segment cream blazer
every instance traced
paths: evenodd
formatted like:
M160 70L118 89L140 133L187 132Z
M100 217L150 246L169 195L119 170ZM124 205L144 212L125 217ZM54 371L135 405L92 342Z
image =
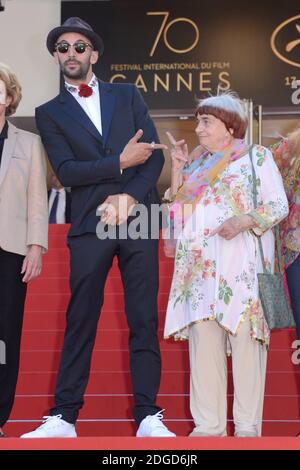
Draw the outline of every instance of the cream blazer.
M8 122L8 137L4 142L0 171L0 246L3 250L19 254L26 255L30 245L35 244L42 246L45 253L48 246L48 210L46 176L46 163L45 154L40 137L32 133L17 128Z

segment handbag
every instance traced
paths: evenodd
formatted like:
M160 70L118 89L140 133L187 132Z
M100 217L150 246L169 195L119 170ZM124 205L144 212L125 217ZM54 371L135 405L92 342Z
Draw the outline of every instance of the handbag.
M258 246L263 268L263 273L257 273L258 280L259 294L265 319L270 330L295 327L295 323L293 315L286 293L284 283L282 254L279 233L279 228L276 224L275 231L275 255L277 249L278 269L279 272L273 274L267 269L264 256L261 238L258 235ZM257 180L255 170L253 163L252 152L253 147L252 146L249 153L251 162L253 184L252 188L254 207L255 209L257 206Z

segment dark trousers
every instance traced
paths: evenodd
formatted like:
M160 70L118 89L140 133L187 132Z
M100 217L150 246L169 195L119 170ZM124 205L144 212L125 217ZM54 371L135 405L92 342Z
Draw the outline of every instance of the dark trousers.
M293 311L296 324L297 339L300 340L300 256L299 254L295 261L287 268L286 273L287 280L291 301Z
M8 419L13 406L18 375L19 367L20 346L22 326L27 284L22 282L21 270L24 256L4 251L0 247L0 339L1 343L0 366L0 428L4 425Z
M156 405L156 397L160 386L161 364L159 345L157 334L158 320L157 304L158 282L158 240L100 240L93 234L86 234L76 237L70 237L69 244L71 258L70 277L71 297L67 312L67 323L62 352L55 397L55 407L50 411L51 415L62 414L63 419L71 423L75 423L80 409L83 405L83 397L89 378L91 358L95 340L98 320L104 297L105 282L115 255L117 256L125 294L125 308L129 330L130 367L135 404L133 414L137 425L147 415L154 414L160 410Z

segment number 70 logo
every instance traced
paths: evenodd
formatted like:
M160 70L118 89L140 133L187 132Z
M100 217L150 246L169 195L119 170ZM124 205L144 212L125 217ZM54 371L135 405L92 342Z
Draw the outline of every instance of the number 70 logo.
M163 40L166 47L170 50L174 52L179 54L183 54L189 52L194 49L197 44L199 40L199 30L196 24L193 20L184 17L176 18L168 22L168 17L169 19L170 12L147 12L147 16L162 16L163 18L160 28L155 39L154 43L150 52L150 56L151 58L154 54L162 35L163 36ZM168 40L167 34L168 34L169 29L177 23L189 23L194 30L195 34L195 38L192 44L188 47L184 49L178 49L172 46Z

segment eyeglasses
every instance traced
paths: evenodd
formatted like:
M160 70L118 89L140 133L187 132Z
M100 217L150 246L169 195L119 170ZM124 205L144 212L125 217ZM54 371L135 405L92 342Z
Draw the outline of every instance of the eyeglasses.
M55 51L60 52L58 53L64 54L68 52L70 47L73 46L77 54L82 54L86 51L87 47L91 47L89 48L93 49L93 46L90 44L89 43L77 42L73 44L70 44L66 42L62 42L55 44Z

